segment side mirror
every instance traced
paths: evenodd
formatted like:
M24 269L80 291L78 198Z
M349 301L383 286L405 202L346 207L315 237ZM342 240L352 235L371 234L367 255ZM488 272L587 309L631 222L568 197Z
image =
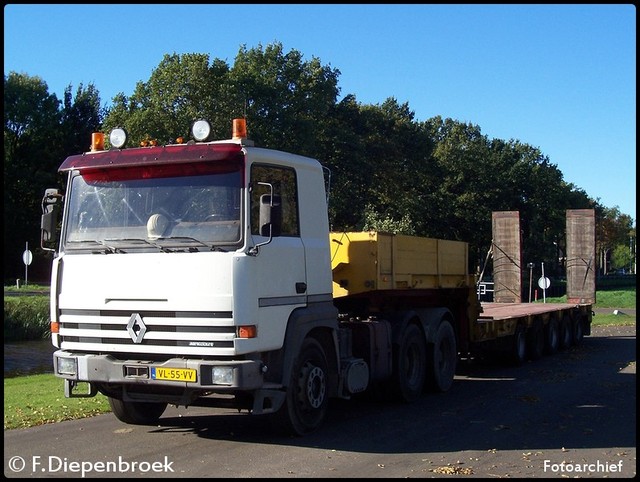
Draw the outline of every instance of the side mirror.
M47 189L42 200L41 233L41 246L43 250L50 251L55 251L55 246L58 240L57 233L58 235L57 227L59 216L61 209L62 196L57 189Z
M252 256L257 256L259 252L259 248L270 243L274 237L280 236L281 232L282 218L281 197L274 194L274 189L272 183L262 182L256 184L269 187L270 194L264 194L260 196L259 231L260 235L270 237L267 241L255 245L248 250L248 254Z
M282 223L282 214L281 199L279 195L263 194L260 198L260 235L263 236L275 237L280 236Z

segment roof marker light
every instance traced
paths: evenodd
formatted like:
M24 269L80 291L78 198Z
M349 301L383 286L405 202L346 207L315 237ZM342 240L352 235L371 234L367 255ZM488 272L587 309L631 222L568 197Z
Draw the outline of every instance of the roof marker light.
M237 119L233 119L233 123L232 138L235 139L247 139L247 132L246 119L239 118Z
M112 147L119 149L123 147L126 142L127 138L126 131L122 128L115 128L110 132L109 139Z
M202 141L206 140L209 135L211 131L210 124L205 120L198 120L193 123L192 129L192 133L196 141Z
M92 152L95 151L100 151L104 150L104 133L98 132L93 132L92 135L91 147L90 148Z

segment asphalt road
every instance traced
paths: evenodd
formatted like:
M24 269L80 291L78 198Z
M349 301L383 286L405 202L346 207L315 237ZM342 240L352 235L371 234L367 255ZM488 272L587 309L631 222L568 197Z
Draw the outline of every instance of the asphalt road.
M593 327L591 336L585 338L582 345L519 367L506 367L476 363L460 365L453 388L445 394L426 395L412 405L359 400L333 402L329 419L320 431L302 438L275 436L264 418L215 409L195 408L168 408L157 427L127 426L110 414L27 429L4 431L4 473L6 477L109 477L312 478L515 477L525 478L542 477L633 477L636 473L636 326L621 327Z

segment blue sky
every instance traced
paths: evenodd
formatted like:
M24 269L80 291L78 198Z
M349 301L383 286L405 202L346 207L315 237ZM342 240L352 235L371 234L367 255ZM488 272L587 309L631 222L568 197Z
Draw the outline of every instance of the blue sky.
M450 4L440 5L279 4L253 5L200 4L28 5L9 4L4 6L4 73L15 72L41 77L61 100L65 87L94 84L106 105L119 92L131 96L138 81L147 81L165 54L206 53L232 65L241 45L251 48L281 42L285 51L298 50L306 61L313 57L341 72L338 81L342 96L352 94L363 104L380 104L390 96L408 104L418 122L438 115L477 125L488 138L514 139L539 148L563 173L564 178L607 207L616 207L636 219L636 8L631 4L601 5Z

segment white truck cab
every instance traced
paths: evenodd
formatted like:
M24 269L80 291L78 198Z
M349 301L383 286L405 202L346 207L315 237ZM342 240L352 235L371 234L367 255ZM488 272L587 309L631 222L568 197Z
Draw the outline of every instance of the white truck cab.
M55 214L65 199L59 243L54 248L51 290L51 320L55 374L64 379L66 396L106 395L117 418L129 423L149 423L159 418L168 404L232 406L258 413L280 412L296 434L314 429L323 418L328 396L345 394L338 375L341 363L337 337L337 312L332 303L332 281L325 185L322 165L314 159L255 146L246 137L246 124L236 119L232 140L209 142L197 137L208 127L201 122L193 127L195 142L123 149L125 132L120 129L113 134L111 149L105 150L99 137L93 151L68 157L58 169L69 175L65 195L48 189L43 202L43 248L57 241ZM89 382L87 394L76 393L78 382ZM306 381L301 395L298 387L288 389L302 378ZM367 382L350 383L353 391L360 391Z

